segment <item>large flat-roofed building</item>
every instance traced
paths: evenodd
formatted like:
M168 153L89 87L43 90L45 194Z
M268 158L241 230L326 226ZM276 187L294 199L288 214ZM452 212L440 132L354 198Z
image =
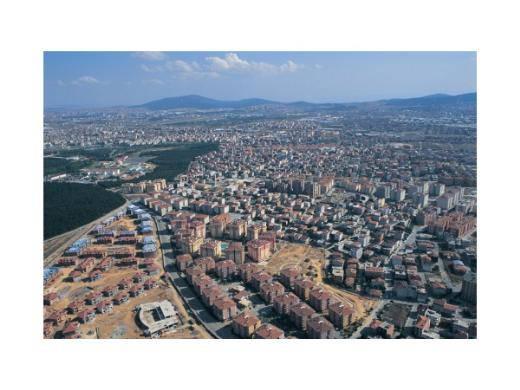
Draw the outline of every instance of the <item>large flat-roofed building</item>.
M174 307L171 302L165 300L158 302L146 303L138 305L136 308L138 312L137 318L140 324L144 329L145 335L152 336L159 334L167 330L175 328L179 321Z

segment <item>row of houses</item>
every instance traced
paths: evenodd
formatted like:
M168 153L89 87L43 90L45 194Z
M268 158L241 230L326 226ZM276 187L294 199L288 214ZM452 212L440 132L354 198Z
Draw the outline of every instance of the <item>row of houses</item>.
M150 278L145 280L138 273L131 280L136 283L132 286L124 279L117 284L119 285L107 286L100 290L95 290L86 295L84 299L75 300L68 305L64 310L54 311L44 319L44 337L50 337L55 327L65 324L61 335L66 338L75 338L79 337L79 324L89 323L95 320L97 315L109 313L113 311L113 305L122 305L129 301L129 297L137 297L158 286L158 280ZM59 298L58 293L52 292L44 295L44 305L53 305ZM72 322L67 322L67 315L74 315ZM78 325L71 325L76 322Z

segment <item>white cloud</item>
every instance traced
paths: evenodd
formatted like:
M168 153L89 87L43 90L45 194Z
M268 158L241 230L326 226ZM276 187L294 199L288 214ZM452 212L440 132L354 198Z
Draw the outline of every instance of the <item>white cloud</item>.
M167 59L167 57L165 53L160 51L139 51L141 52L137 52L133 53L133 57L148 61L162 61Z
M142 70L148 73L161 72L167 71L173 73L175 78L183 79L192 78L215 78L227 73L271 74L292 73L304 68L305 67L290 60L280 65L265 62L249 61L242 58L237 53L227 53L222 57L214 56L206 57L201 64L195 61L189 62L182 60L168 60L156 65L142 64L140 66Z
M90 76L82 76L78 78L67 82L66 82L62 80L58 80L57 83L58 85L63 87L68 85L81 86L91 85L102 84L99 80L94 77Z
M173 73L173 77L177 79L191 79L214 78L219 77L218 73L213 71L206 66L202 66L195 61L191 62L187 62L182 60L172 60L174 61L169 61L165 64L165 68L169 71Z
M152 65L142 64L141 63L140 68L146 72L150 73L161 72L164 70L164 67L160 65Z
M193 72L195 70L193 66L186 62L181 60L175 60L173 61L168 61L165 66L168 70L175 72L176 71L180 72L189 73Z
M160 86L165 85L165 83L163 80L157 79L146 79L148 80L143 80L143 84L145 85Z
M291 73L303 68L305 66L297 64L291 60L290 59L287 63L283 64L280 66L280 70L283 72L289 72Z
M297 64L291 60L281 65L277 65L265 62L248 61L239 57L237 53L229 53L222 57L218 57L214 56L205 58L209 65L210 69L216 72L239 72L262 73L270 73L272 74L288 72L294 72L304 67L301 65Z
M267 63L259 62L250 62L241 58L235 53L229 53L222 57L207 57L206 59L209 63L210 68L214 71L217 72L240 71L238 72L257 71L266 72L275 70L275 66L271 65Z
M75 80L77 83L88 84L98 84L100 83L99 80L91 76L82 76Z
M319 64L316 64L314 65L316 69L323 69L323 66Z

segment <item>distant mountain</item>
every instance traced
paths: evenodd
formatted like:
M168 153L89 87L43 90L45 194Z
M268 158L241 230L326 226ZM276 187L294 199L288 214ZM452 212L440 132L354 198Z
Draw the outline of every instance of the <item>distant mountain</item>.
M380 101L386 105L402 108L426 108L434 106L449 106L454 107L463 105L472 106L476 106L476 93L466 93L468 94L455 95L441 94L437 94L421 97L414 98L396 99L382 100L384 101Z
M138 106L132 106L132 108L140 108L152 110L187 109L210 109L231 108L231 109L270 105L291 108L304 111L320 109L335 110L343 110L357 107L363 109L385 108L390 109L412 109L432 111L447 108L453 108L474 109L476 106L476 93L466 93L468 94L456 95L438 94L421 97L398 99L390 99L373 102L351 103L313 103L301 101L286 103L279 102L263 99L255 98L232 101L225 101L213 99L197 95L191 95L175 97L170 97L152 101Z
M134 107L155 110L180 109L192 108L197 109L207 109L230 108L245 108L254 106L265 105L278 104L280 103L262 99L253 98L234 101L223 101L209 98L197 95L186 95L188 96L171 97L153 101Z

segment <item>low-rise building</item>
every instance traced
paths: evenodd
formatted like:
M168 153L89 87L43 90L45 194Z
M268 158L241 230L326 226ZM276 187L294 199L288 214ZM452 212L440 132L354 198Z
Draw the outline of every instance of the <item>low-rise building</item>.
M322 287L316 287L310 291L309 297L310 305L316 310L320 312L327 310L330 303L332 299L332 294Z
M274 298L276 297L284 294L285 290L284 286L280 283L275 281L276 282L265 283L260 286L260 294L263 299L269 304L272 303Z
M256 330L260 327L261 323L260 319L253 313L249 311L246 311L234 317L232 325L233 332L243 338L247 338L252 337Z
M316 339L330 339L335 338L336 334L334 327L329 321L322 317L317 316L312 318L308 319L306 326L307 326L307 333L309 338Z
M352 322L354 313L354 309L352 307L341 302L334 302L329 305L328 310L328 316L332 323L337 327L341 329L344 329L349 326Z
M300 303L300 299L296 295L291 292L287 292L277 296L273 298L274 307L277 313L282 315L289 315L291 307L296 304Z
M294 305L290 307L290 318L293 323L301 330L306 331L307 329L307 323L310 318L316 313L310 306L303 302L301 302Z
M286 287L291 289L294 288L295 283L297 279L300 275L301 271L300 267L296 266L290 266L283 268L280 272L280 279L281 281Z
M310 294L311 290L315 287L315 285L310 279L304 278L306 279L300 279L295 281L294 286L295 293L303 300L306 301L310 299Z
M237 308L236 304L233 300L228 297L223 297L215 300L212 307L212 311L217 318L222 321L226 321L231 319L235 317L237 313Z
M230 260L225 260L218 262L215 267L217 276L222 280L229 280L234 278L237 272L236 269L236 265L234 261Z
M260 339L281 339L285 338L284 331L279 328L271 324L263 324L256 330L255 337L255 338Z
M250 282L253 275L254 274L258 271L258 267L256 264L252 263L245 263L238 266L238 273L240 278L244 283L248 283Z
M262 284L272 282L273 278L272 275L265 271L258 271L251 276L251 280L250 283L253 288L257 291L260 291L260 288Z

